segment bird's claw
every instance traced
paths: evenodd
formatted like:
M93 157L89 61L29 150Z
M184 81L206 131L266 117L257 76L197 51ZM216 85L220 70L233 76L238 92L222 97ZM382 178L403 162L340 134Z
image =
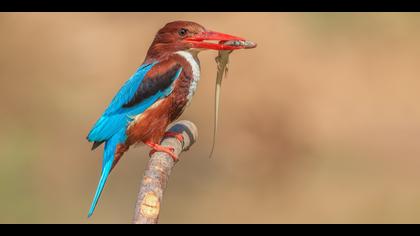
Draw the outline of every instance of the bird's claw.
M153 145L152 149L149 154L150 158L155 152L162 152L166 153L172 158L174 162L177 162L179 158L177 156L174 152L174 148L170 147L163 146L156 144L154 145Z

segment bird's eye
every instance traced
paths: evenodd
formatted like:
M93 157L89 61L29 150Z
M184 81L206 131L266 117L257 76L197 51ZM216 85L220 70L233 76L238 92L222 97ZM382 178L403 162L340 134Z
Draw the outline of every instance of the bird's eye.
M187 29L185 29L183 28L179 30L178 33L180 36L185 36L187 33L188 32Z

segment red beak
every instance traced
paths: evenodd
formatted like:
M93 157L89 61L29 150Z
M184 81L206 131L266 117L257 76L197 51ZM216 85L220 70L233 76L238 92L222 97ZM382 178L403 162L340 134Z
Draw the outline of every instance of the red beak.
M245 47L243 46L239 46L223 45L222 43L226 41L233 40L241 41L245 41L245 39L239 37L226 34L212 31L205 31L201 33L184 39L186 41L190 43L191 43L193 48L201 48L219 50L232 50L241 49ZM204 42L204 40L214 40L219 41L218 44L214 43Z

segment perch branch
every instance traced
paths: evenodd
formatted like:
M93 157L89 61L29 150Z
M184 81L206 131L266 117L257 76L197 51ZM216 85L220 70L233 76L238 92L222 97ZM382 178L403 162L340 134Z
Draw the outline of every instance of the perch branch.
M135 209L135 214L133 220L133 224L156 224L158 221L163 195L165 189L171 173L172 169L176 163L173 160L167 153L159 152L155 152L150 158L146 167L141 186L139 191ZM178 133L183 136L183 142L181 142L177 139L173 137L166 137L162 140L161 145L174 148L175 153L179 158L180 152L187 151L196 140L198 136L197 128L191 121L179 121L172 126L168 131Z

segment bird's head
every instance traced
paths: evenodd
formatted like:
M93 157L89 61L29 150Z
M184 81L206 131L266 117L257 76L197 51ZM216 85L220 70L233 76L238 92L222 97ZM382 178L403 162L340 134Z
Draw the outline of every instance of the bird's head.
M182 50L200 51L208 49L219 50L234 50L243 48L243 46L237 46L223 45L222 43L226 41L233 40L245 41L245 39L240 37L208 30L199 24L187 21L175 21L166 24L165 26L158 31L152 44L149 50L149 54L156 54L164 52L174 52Z

